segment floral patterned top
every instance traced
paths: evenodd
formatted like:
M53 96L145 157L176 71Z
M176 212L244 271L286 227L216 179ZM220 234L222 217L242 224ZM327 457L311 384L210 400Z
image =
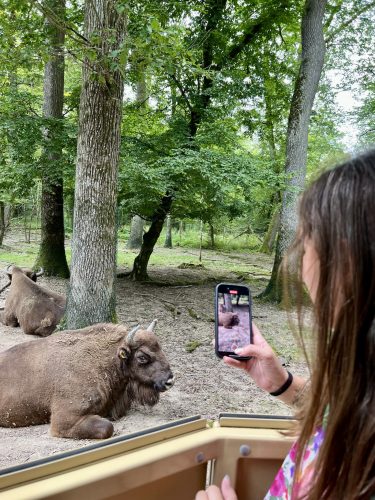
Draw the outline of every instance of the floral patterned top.
M264 500L297 500L302 497L308 492L314 472L315 465L319 450L324 438L324 433L325 423L323 420L323 427L319 427L309 442L303 457L299 474L295 481L294 491L292 497L292 489L295 472L295 463L297 451L297 443L294 443L290 451L286 457L267 494Z

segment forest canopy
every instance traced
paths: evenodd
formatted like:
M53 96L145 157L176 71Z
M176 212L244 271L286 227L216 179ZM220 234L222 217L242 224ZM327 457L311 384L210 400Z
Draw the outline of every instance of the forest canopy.
M87 234L107 225L128 233L133 216L140 217L147 236L142 243L148 247L131 274L134 279L146 279L148 259L167 218L177 225L188 221L208 232L211 247L223 232L255 235L254 250L274 252L277 234L283 231L285 192L293 198L318 171L373 143L374 71L374 3L369 0L357 0L329 2L313 0L211 0L111 1L104 7L94 2L51 0L30 2L23 0L2 0L0 6L0 169L0 234L2 239L12 214L19 215L41 206L41 245L36 263L52 275L70 276L64 249L64 238L73 231L72 267L86 241L74 244L73 210L78 224L85 195L77 194L81 185L92 192L96 181L102 190L93 209L98 225ZM293 119L305 123L307 145L294 158L290 148ZM114 266L117 236L108 239L109 267ZM313 22L320 27L321 39L307 39ZM295 227L290 227L284 241L291 241ZM303 88L303 81L310 79L314 88ZM315 56L318 66L307 68ZM114 299L108 296L107 311Z

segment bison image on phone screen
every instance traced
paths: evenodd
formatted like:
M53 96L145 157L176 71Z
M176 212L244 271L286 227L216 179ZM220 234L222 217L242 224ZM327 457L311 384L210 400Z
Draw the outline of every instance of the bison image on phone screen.
M243 347L250 343L250 326L249 303L249 295L242 295L236 290L229 290L229 293L218 293L218 350L222 352L233 352L238 348Z

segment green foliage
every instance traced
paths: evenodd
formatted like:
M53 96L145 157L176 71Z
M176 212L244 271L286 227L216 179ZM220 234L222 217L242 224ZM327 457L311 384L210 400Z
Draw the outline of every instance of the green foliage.
M224 216L233 219L251 213L256 208L252 195L252 190L263 185L270 185L278 180L272 171L257 170L256 161L246 151L239 154L226 154L206 149L197 150L184 148L172 151L169 155L153 161L141 163L129 158L121 170L120 178L121 194L121 202L131 212L150 218L160 202L161 197L167 192L173 196L172 216L179 218L199 219L205 222L217 221Z
M108 70L118 69L125 77L127 88L123 111L121 162L119 178L119 205L125 216L138 213L150 220L163 195L168 192L173 195L172 216L179 219L201 220L214 226L217 247L241 249L242 239L252 248L257 246L279 202L284 183L285 140L292 85L298 61L302 1L249 0L245 2L208 0L118 1L115 9L128 18L127 33L123 43L113 49L105 60L100 52L106 34L95 33L89 42L83 36L83 3L74 1L67 4L66 15L64 126L57 120L45 120L42 116L43 88L43 68L49 53L44 20L52 17L57 24L62 20L43 3L31 4L22 0L0 0L0 200L9 203L20 203L33 196L42 176L63 170L65 210L72 215L74 192L74 171L81 78L81 61L86 57L91 65L99 64L98 78L103 78ZM328 5L325 30L328 43L327 69L345 70L345 81L339 89L332 89L327 78L321 85L311 121L308 158L308 176L338 160L348 151L339 128L342 117L334 101L335 90L354 88L361 98L360 108L352 113L353 123L360 128L360 147L368 147L375 139L373 123L374 106L373 11L367 9L372 0L352 0ZM43 155L46 144L45 129L51 130L50 151L63 149L57 165ZM141 77L145 79L145 95L142 103L133 97ZM232 242L224 234L239 234L249 226L250 233ZM197 231L189 243L199 247ZM194 119L197 131L191 133Z

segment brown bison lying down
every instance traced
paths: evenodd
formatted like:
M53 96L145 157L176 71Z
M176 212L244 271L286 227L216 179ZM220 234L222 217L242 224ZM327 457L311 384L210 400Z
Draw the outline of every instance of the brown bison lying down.
M230 312L219 312L218 319L218 324L223 327L228 329L232 329L232 327L239 324L239 318L237 314Z
M10 290L6 299L4 310L0 317L1 322L6 325L15 327L20 326L26 334L38 335L43 337L52 334L64 313L66 300L64 296L51 291L37 284L35 279L42 273L35 273L31 270L21 268L13 265L7 272L9 279Z
M159 394L173 385L173 375L167 360L153 331L155 320L146 331L136 327L129 334L123 325L98 324L79 330L64 331L46 338L23 343L0 353L0 426L9 427L26 426L51 422L51 435L59 437L83 439L89 438L96 439L109 438L113 433L113 424L106 418L117 419L125 415L133 401L152 406L158 402Z

